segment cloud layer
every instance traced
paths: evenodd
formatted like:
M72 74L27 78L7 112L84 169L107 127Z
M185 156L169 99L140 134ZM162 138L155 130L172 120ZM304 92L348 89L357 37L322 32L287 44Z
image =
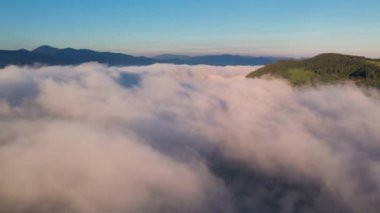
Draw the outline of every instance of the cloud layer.
M258 67L225 67L174 65L159 64L142 67L107 67L93 62L76 66L24 67L9 66L0 71L0 212L253 212L376 212L380 207L380 132L380 93L375 90L359 88L350 84L304 88L294 88L284 81L276 79L247 79L243 76Z

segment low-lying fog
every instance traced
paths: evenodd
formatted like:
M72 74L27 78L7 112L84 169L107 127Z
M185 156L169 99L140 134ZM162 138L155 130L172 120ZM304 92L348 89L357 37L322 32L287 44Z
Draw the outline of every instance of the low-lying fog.
M276 79L246 79L245 75L258 67L235 66L227 67L172 65L159 64L141 67L109 67L94 63L88 63L78 66L21 67L10 66L0 70L0 212L130 212L135 213L158 212L376 212L380 209L380 93L376 90L358 88L352 84L347 84L309 88L294 88L285 81Z

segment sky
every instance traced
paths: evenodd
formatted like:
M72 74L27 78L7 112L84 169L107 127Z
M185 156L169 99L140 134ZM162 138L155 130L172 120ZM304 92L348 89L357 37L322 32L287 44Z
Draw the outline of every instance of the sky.
M45 44L61 48L68 47L120 52L138 55L155 55L165 53L198 55L197 54L229 53L249 55L310 56L324 52L336 52L380 58L380 0L317 0L313 1L295 0L182 0L115 0L111 1L101 0L0 0L0 49L32 49Z

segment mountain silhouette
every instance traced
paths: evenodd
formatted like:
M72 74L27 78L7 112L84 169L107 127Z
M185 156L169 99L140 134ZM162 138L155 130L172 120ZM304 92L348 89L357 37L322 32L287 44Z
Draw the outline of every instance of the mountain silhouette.
M31 65L35 64L52 65L75 65L87 62L97 62L113 66L146 65L157 63L183 64L194 65L202 64L219 66L234 65L263 65L275 62L283 58L271 57L258 57L234 55L217 55L189 56L163 55L156 57L152 57L134 56L122 53L100 52L87 49L81 49L65 48L61 49L53 47L47 45L43 45L31 51L23 49L17 50L0 50L0 68L9 65Z
M37 53L46 54L55 54L59 52L60 50L60 49L52 47L47 45L42 45L44 46L41 46L33 50L33 52Z

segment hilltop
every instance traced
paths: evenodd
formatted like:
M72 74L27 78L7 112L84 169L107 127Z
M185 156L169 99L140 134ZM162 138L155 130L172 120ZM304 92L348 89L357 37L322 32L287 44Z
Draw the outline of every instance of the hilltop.
M293 85L310 85L322 83L333 83L351 80L358 84L362 85L380 87L380 59L371 59L359 56L346 55L331 53L327 53L318 55L312 58L300 60L282 60L272 64L267 65L260 69L249 74L247 77L252 78L260 77L264 75L271 75L277 77L288 79Z
M31 51L23 49L19 50L0 50L0 68L9 65L30 65L34 64L55 65L75 65L87 62L97 62L105 64L114 65L147 65L155 63L155 60L150 58L144 57L138 57L130 55L118 53L104 52L99 52L87 49L81 49L65 48L61 49L52 47L47 45L43 45Z

